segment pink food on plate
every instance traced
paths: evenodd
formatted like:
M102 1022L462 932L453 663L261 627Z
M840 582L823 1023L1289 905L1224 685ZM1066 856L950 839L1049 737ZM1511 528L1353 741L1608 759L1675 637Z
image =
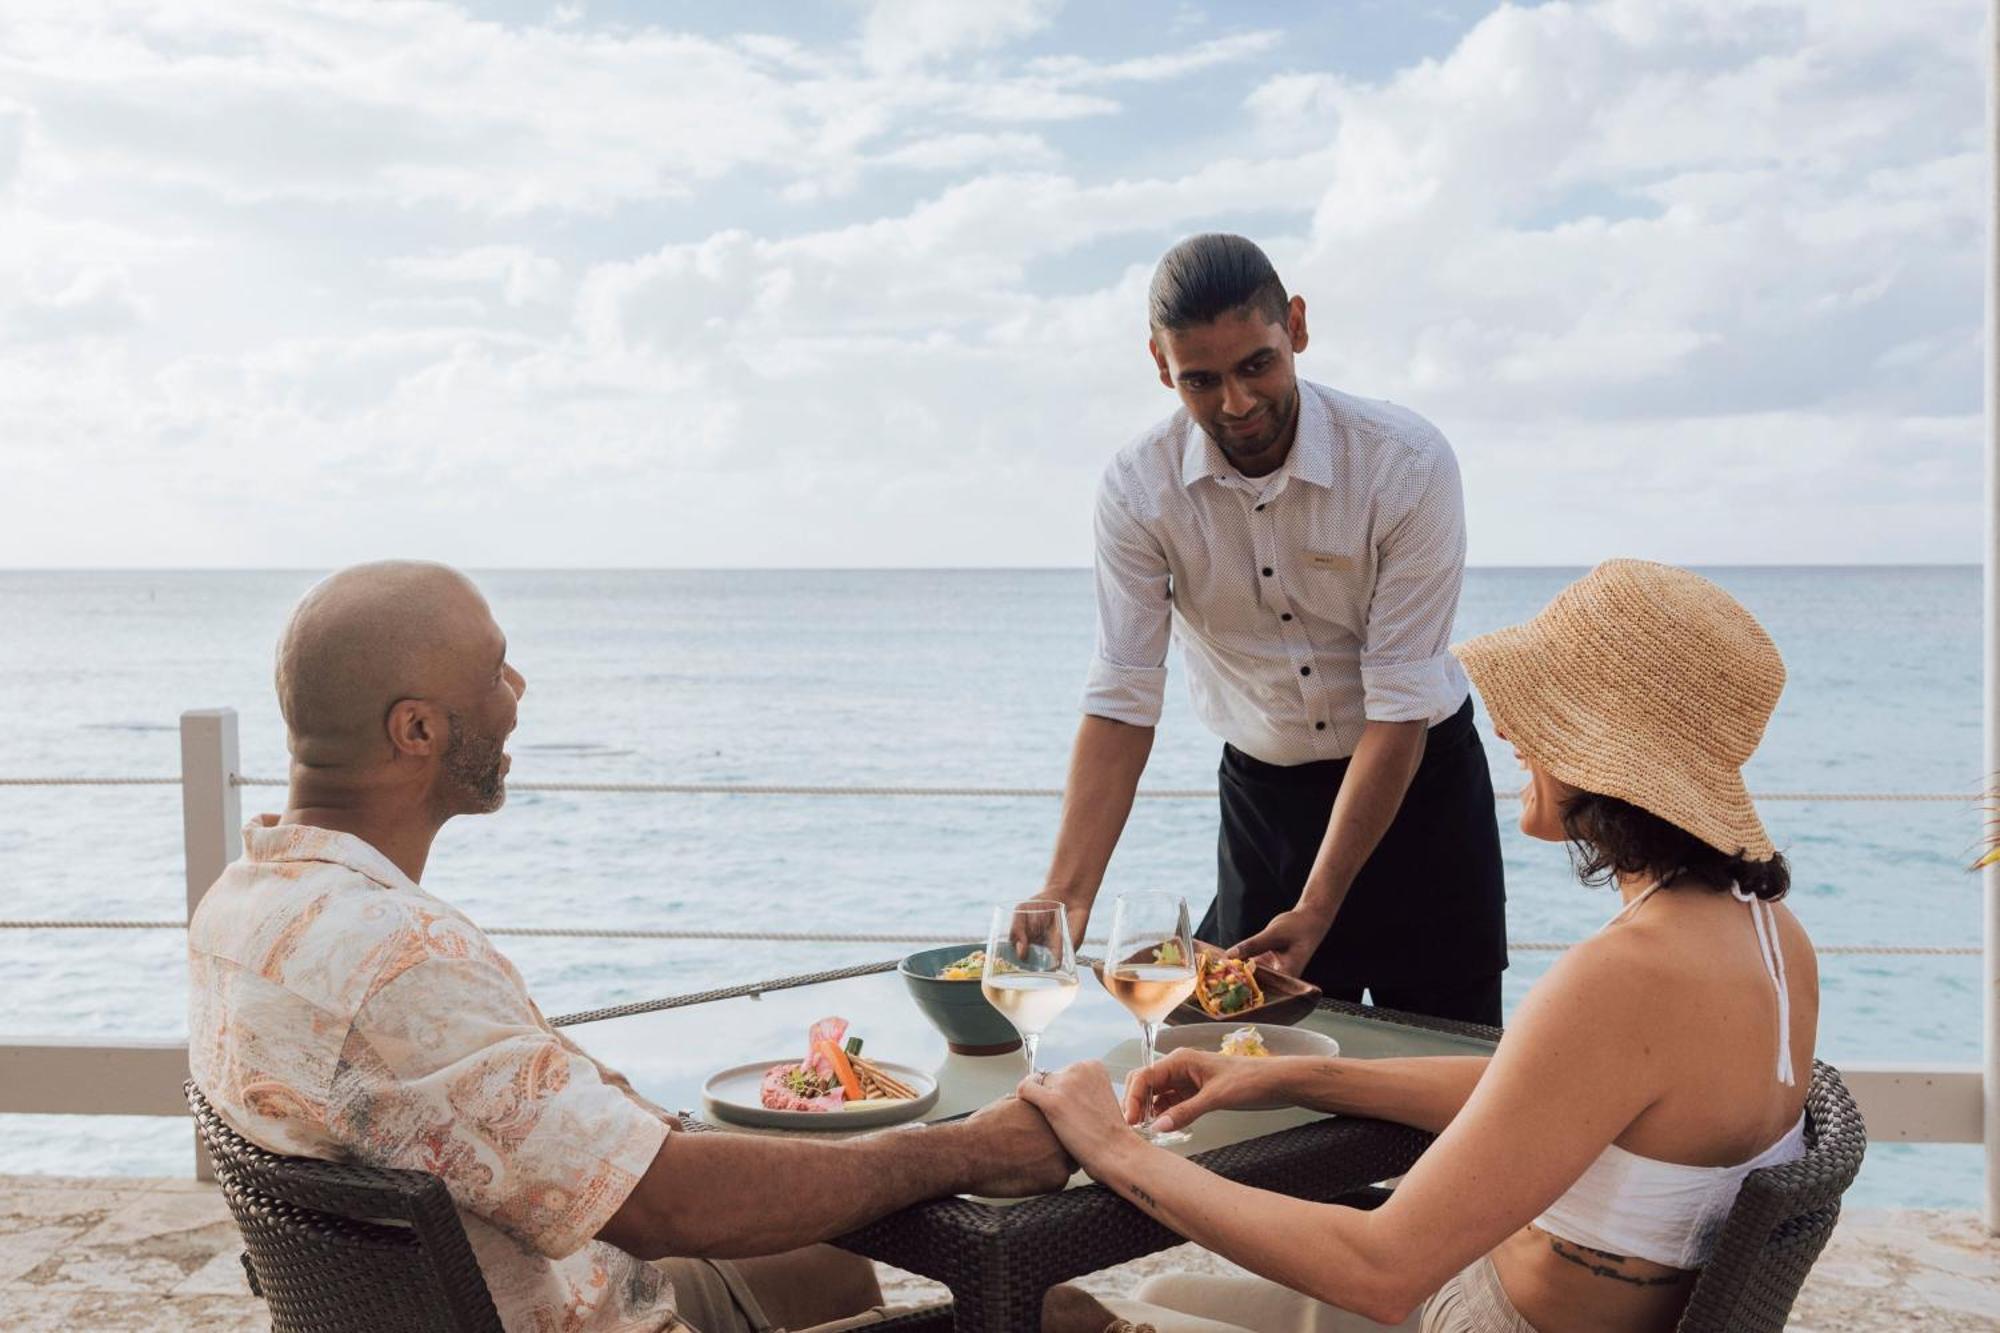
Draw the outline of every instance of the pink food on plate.
M814 1024L809 1033L806 1058L803 1062L773 1066L763 1078L760 1092L762 1104L769 1109L820 1113L838 1110L845 1104L846 1097L831 1062L818 1046L823 1041L838 1049L845 1037L850 1024L841 1017L829 1017Z
M761 1087L761 1102L768 1109L809 1112L828 1112L840 1109L845 1103L845 1094L836 1082L832 1082L802 1064L786 1064L772 1067L765 1075Z

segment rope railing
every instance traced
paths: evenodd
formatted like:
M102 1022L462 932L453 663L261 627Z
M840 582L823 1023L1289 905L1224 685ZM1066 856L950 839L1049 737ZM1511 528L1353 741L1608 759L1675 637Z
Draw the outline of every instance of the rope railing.
M550 781L509 783L514 792L751 796L938 798L1061 798L1063 789L1046 787L771 784ZM967 937L953 934L583 927L506 926L489 929L489 935L534 938L772 943L893 944L917 945L958 943ZM1983 799L1980 793L1807 792L1760 793L1758 800L1799 802L1974 803ZM0 919L0 930L184 930L187 923L172 919ZM0 776L0 787L109 787L185 785L180 776ZM1827 956L1976 956L1979 946L1922 945L1830 945L1817 950ZM1218 794L1214 788L1150 788L1135 793L1141 799L1214 800ZM1575 941L1510 941L1509 948L1518 952L1562 952ZM284 787L286 780L229 773L227 782L234 787ZM1519 799L1515 791L1497 791L1498 801Z
M160 777L0 777L0 787L68 787L91 786L181 786L183 780L178 776Z
M557 793L889 798L1061 798L1065 792L1059 787L864 785L810 785L806 784L514 781L507 784L510 791L521 793ZM1753 793L1758 801L1824 803L1975 803L1985 798L1979 792L1836 792L1804 791ZM0 787L180 786L181 777L0 777ZM1215 800L1218 794L1215 788L1143 788L1135 793L1138 799L1171 800ZM235 787L285 787L285 779L235 775L230 780ZM1496 800L1518 800L1517 791L1498 790Z
M501 926L486 929L485 934L500 937L800 944L805 943L934 945L964 943L970 938L964 934L897 932L766 931L695 928L624 928ZM186 922L168 920L59 918L55 919L0 919L0 930L182 930ZM1820 945L1815 951L1822 956L1975 956L1981 953L1980 946L1917 945ZM1562 952L1580 941L1509 941L1509 950L1517 952ZM1085 940L1085 946L1102 946L1106 940Z

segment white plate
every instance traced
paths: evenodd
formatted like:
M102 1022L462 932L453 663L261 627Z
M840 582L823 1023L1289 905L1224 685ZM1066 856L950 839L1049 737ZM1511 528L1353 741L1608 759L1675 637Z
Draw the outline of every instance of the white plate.
M1185 1048L1219 1052L1224 1037L1240 1028L1249 1027L1258 1033L1273 1056L1338 1056L1339 1043L1330 1036L1305 1028L1273 1024L1247 1024L1219 1021L1188 1024L1161 1030L1156 1043L1156 1054L1162 1058L1174 1050ZM1141 1056L1140 1042L1135 1038L1118 1044L1107 1054L1104 1061L1116 1085L1121 1088L1129 1074L1138 1067ZM1260 1103L1243 1109L1275 1109L1284 1103Z
M761 1090L764 1075L774 1066L798 1061L763 1060L717 1071L703 1084L703 1104L708 1117L752 1127L817 1130L856 1130L893 1124L921 1117L938 1102L938 1085L931 1074L895 1062L870 1061L919 1093L916 1098L825 1112L775 1110L762 1105Z

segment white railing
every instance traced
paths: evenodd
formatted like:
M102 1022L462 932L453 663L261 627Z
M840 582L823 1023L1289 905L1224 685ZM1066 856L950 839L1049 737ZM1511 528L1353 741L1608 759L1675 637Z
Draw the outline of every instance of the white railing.
M186 1042L49 1037L0 1038L0 1113L187 1115L179 1089L187 1070ZM284 785L282 780L241 776L235 711L227 708L189 711L181 716L181 774L169 777L0 778L0 786L100 786L173 785L181 787L187 914L191 916L201 897L240 850L242 787ZM1982 1143L1984 1100L1980 1065L1876 1064L1843 1065L1842 1072L1878 1141ZM510 790L603 793L844 797L1060 798L1061 789L1005 787L857 787L721 784L509 782ZM663 940L739 940L889 944L953 942L962 936L797 931L763 932L678 929L500 926L487 933L518 936ZM1976 803L1975 793L1796 793L1760 793L1759 801ZM185 929L186 920L116 920L0 919L0 929ZM1962 945L1861 945L1821 947L1821 955L1973 955L1981 949ZM1145 799L1215 799L1214 789L1152 789L1138 793ZM1510 950L1559 952L1568 941L1510 941ZM206 1164L197 1159L197 1173L206 1177Z

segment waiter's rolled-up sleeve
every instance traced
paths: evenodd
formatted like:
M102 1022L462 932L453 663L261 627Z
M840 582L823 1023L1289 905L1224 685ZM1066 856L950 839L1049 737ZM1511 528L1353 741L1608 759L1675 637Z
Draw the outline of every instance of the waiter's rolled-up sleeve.
M1166 677L1165 659L1171 635L1170 571L1161 545L1131 513L1121 497L1115 462L1100 485L1095 516L1095 575L1098 627L1096 650L1082 702L1082 712L1138 726L1155 726L1161 715Z
M1372 722L1432 721L1447 715L1462 703L1455 666L1448 649L1463 582L1466 539L1461 483L1455 457L1441 445L1407 476L1400 491L1415 497L1405 512L1389 526L1378 547L1377 573L1361 660L1365 717Z

